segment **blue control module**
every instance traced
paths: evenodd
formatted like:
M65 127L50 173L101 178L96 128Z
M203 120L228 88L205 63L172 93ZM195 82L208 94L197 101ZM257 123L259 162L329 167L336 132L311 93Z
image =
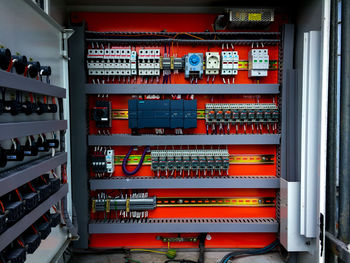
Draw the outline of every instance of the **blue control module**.
M129 128L133 129L150 128L197 128L197 100L140 100L134 99L128 101Z

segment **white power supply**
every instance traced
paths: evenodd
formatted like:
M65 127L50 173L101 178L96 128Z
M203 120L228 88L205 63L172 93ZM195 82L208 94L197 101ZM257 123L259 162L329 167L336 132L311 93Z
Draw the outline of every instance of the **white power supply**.
M268 74L269 64L269 60L268 49L251 49L248 54L249 64L248 72L248 76L249 78L254 77L266 77Z

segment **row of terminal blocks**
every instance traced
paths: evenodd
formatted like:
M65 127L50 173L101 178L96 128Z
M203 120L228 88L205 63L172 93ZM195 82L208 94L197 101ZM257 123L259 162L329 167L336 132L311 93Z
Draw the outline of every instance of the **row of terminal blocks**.
M202 79L204 73L208 76L213 76L221 74L223 76L232 76L237 75L239 64L239 56L237 51L222 51L221 54L218 52L205 52L205 62L203 53L189 53L183 57L160 57L160 49L139 49L138 54L130 48L121 48L117 47L108 49L88 49L87 60L87 65L89 76L120 76L129 77L133 76L152 77L159 77L162 70L172 70L176 71L185 70L185 78L192 79L190 78ZM269 57L267 49L251 49L248 54L249 62L249 77L266 77L269 66Z
M210 124L213 123L262 123L271 123L278 122L279 118L279 110L277 105L273 103L262 103L240 104L229 104L215 103L206 104L205 115L206 123Z
M209 134L209 126L211 129L211 134L230 134L230 126L235 125L235 134L239 133L239 126L243 126L244 133L250 132L255 133L255 131L261 133L265 132L272 133L277 133L277 125L280 113L277 105L273 103L232 104L210 103L212 104L206 104L205 115L206 129L207 134ZM250 131L247 131L247 126L250 126ZM266 130L264 130L263 126L266 126Z
M163 175L165 173L166 176L170 175L173 176L190 176L192 171L197 177L202 171L206 176L208 172L212 176L215 174L222 175L224 171L227 174L229 167L229 154L227 149L210 149L206 150L151 150L151 169L155 172L157 176Z
M116 214L118 218L148 218L148 210L152 210L156 208L156 196L149 197L147 192L142 192L140 193L133 193L130 195L122 195L114 197L108 195L104 193L99 193L96 197L91 199L91 212L94 213L100 212L109 213L112 211L120 212Z

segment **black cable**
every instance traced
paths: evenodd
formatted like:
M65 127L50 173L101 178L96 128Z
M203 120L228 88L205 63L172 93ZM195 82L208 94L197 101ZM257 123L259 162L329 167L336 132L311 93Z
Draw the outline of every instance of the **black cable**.
M199 252L198 263L204 263L204 256L205 242L207 234L208 233L202 233L198 236L199 244Z
M269 252L279 244L279 241L277 240L263 248L251 250L245 250L232 252L224 256L219 262L220 263L227 263L228 261L229 260L233 260L231 259L238 257L236 256L249 255L255 255L264 254Z
M183 259L171 259L164 262L165 263L197 263L196 261Z

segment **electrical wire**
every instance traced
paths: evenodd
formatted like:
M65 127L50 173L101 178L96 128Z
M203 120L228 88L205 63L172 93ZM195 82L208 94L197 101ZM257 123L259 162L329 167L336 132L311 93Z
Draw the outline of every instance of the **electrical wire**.
M146 252L155 253L162 254L166 255L168 253L166 252L154 250L144 249L132 249L130 250L131 252L135 251Z
M146 146L143 152L140 160L136 168L132 171L128 171L126 167L127 163L128 160L133 150L133 147L130 147L130 149L126 156L124 157L122 165L122 169L125 175L131 176L135 174L139 171L142 166L143 162L147 152L148 152L150 148Z
M232 252L224 256L219 262L220 263L228 263L229 260L231 259L231 260L237 257L237 256L246 255L255 255L264 254L269 252L279 244L279 243L278 239L267 246L263 248L259 249L252 250L248 250L238 251Z
M163 263L197 263L196 261L183 259L169 259L171 260L167 260Z

